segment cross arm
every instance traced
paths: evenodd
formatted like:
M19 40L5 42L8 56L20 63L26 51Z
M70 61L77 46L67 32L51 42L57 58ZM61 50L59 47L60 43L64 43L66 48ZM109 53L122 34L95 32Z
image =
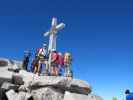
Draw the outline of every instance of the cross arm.
M49 30L48 32L44 33L44 36L48 36L50 34Z
M60 23L60 24L56 26L56 30L60 30L64 28L65 26L65 24L64 23Z

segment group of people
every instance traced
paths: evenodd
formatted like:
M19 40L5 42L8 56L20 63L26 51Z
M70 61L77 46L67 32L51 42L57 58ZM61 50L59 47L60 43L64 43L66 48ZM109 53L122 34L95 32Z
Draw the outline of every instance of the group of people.
M68 52L67 52L63 54L59 52L58 52L55 50L54 49L49 51L47 48L47 44L43 44L43 47L41 48L36 49L35 54L35 55L34 59L33 59L31 64L33 73L40 75L40 74L54 76L59 76L63 75L62 71L64 68L64 76L69 77L73 77L73 73L71 68L72 62L72 57L70 53ZM28 65L30 60L28 59L30 59L30 55L31 55L29 51L25 51L24 55L23 64L22 64L24 69L27 70L28 70Z

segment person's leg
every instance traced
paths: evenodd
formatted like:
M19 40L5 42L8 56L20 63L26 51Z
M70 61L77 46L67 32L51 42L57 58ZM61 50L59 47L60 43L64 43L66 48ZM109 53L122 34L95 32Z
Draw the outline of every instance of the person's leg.
M59 69L58 64L55 68L55 75L58 76L59 74Z
M69 65L67 63L66 71L67 69L66 75L68 78L69 74Z
M40 60L37 68L37 73L40 74L40 70L42 62Z
M32 64L33 68L33 73L35 73L36 68L35 64Z
M55 74L55 67L53 66L51 66L51 75L54 76Z
M23 63L22 65L24 70L26 70L26 60L24 58Z
M67 77L67 64L65 62L64 67L64 76Z
M37 66L34 65L34 72L36 75L37 70Z
M29 63L25 62L25 70L28 71L28 64Z
M45 64L43 60L41 62L40 70L40 74L43 75L44 75L45 68Z
M58 72L59 76L62 76L62 66L60 65L58 65Z
M71 64L68 64L67 67L68 68L67 71L67 76L69 77L73 77L72 69L71 68Z
M45 73L44 71L45 75L48 75L49 71L48 73L49 70L48 61L46 61L44 62L45 66Z
M54 73L54 63L52 61L50 68L50 73L53 77Z
M54 65L53 70L53 76L56 76L56 67Z

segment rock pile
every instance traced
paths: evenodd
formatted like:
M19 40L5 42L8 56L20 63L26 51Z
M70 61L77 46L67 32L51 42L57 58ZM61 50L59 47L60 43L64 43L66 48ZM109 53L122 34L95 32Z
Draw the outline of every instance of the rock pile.
M12 81L13 79L12 83L3 83L3 85L1 86L4 97L6 96L8 100L100 100L102 99L97 96L92 96L94 97L89 96L91 92L91 86L86 83L85 81L74 79L69 79L65 77L57 76L39 76L32 73L22 70L18 73L13 74Z
M39 76L35 74L28 72L24 70L20 70L19 72L16 72L16 65L12 64L12 65L2 68L2 72L5 72L2 74L6 75L5 71L6 72L11 73L10 76L9 81L3 81L0 90L0 100L102 100L101 97L94 95L91 94L92 88L91 90L91 86L86 82L81 80L75 79L71 79L66 77L60 76ZM2 75L3 79L5 78Z

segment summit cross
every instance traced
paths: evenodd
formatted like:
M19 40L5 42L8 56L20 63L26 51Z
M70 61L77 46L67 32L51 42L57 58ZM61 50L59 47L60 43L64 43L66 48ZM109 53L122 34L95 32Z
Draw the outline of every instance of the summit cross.
M57 32L65 27L65 24L63 23L61 23L57 25L57 18L53 17L52 20L51 27L49 31L45 33L44 32L44 36L48 36L49 34L49 46L48 47L49 57L48 64L49 62L49 67L51 67L51 54L53 50L56 51L56 42Z
M51 27L49 31L45 33L44 32L44 36L48 36L49 34L49 44L48 51L51 52L52 50L56 50L56 42L57 32L65 27L65 24L63 23L61 23L57 25L57 18L53 17L52 20Z

